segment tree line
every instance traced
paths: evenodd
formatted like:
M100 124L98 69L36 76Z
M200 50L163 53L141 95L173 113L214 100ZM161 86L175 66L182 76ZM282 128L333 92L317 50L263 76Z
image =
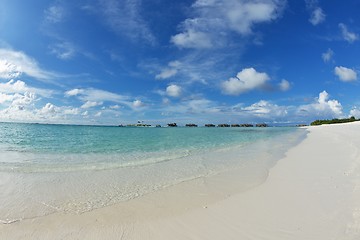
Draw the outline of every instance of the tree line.
M353 116L349 118L344 118L340 119L336 118L330 120L326 119L328 120L316 120L314 121L309 125L313 126L325 124L330 124L343 123L347 123L357 121L359 121L360 119L357 119Z

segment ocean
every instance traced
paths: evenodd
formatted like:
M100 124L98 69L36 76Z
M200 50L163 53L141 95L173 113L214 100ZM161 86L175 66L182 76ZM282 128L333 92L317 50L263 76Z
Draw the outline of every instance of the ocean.
M9 223L43 216L58 212L78 214L132 199L194 179L211 177L235 169L241 169L249 174L252 169L260 168L269 170L286 151L304 138L307 132L303 129L292 127L244 128L207 128L203 127L193 128L185 127L169 128L81 126L11 123L0 123L0 222Z

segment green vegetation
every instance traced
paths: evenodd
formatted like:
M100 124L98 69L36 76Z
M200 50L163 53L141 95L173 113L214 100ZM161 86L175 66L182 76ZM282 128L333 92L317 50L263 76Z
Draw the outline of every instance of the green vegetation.
M314 121L309 125L313 126L325 124L329 124L342 123L346 123L350 122L359 121L360 119L355 119L355 117L353 116L349 118L337 119L337 118L330 120L316 120Z

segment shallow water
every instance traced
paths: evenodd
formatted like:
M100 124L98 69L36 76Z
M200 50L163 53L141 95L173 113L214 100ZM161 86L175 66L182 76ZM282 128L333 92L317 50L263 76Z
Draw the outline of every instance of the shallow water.
M0 191L3 195L0 199L0 221L7 223L23 219L32 218L57 212L80 213L135 198L182 182L201 177L207 177L238 168L270 168L288 148L304 137L306 131L296 128L130 128L28 124L0 123Z

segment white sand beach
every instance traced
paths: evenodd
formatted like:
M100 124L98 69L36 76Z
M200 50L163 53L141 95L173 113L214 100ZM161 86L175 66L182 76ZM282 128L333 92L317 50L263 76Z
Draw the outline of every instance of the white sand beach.
M182 239L229 239L308 240L329 240L333 239L350 240L360 239L360 121L356 123L310 127L308 137L298 145L287 152L269 172L267 179L252 186L242 186L240 190L232 189L240 186L222 185L225 178L230 178L235 182L237 178L253 176L238 176L236 172L226 175L186 182L131 201L99 209L78 215L69 213L58 213L34 219L29 219L9 224L0 224L0 239L138 239L171 240Z

